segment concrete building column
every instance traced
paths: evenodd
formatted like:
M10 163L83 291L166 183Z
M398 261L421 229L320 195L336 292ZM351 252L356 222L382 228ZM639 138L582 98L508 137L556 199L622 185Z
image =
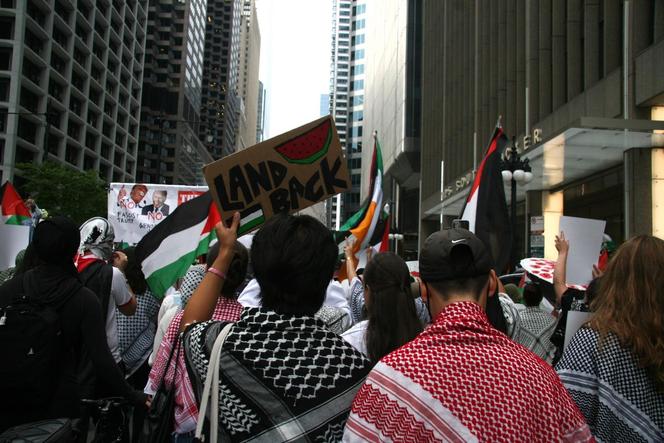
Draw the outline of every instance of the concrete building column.
M581 0L568 0L567 5L567 80L567 101L571 100L582 92L583 87L581 70L583 65L582 42L582 22L583 4Z
M542 194L542 214L544 218L544 229L545 245L544 254L545 258L555 260L557 257L557 252L555 248L555 237L558 233L560 217L563 215L564 205L563 191L553 192L544 191Z
M664 196L664 148L655 148L651 150L651 169L652 177L651 188L652 196ZM656 197L652 199L652 235L664 239L664 201L660 198Z
M624 193L625 209L624 214L625 240L640 234L653 234L653 214L661 212L661 203L656 209L653 199L653 191L655 186L662 186L661 179L653 179L653 166L657 166L660 160L659 149L634 148L624 152ZM656 176L661 177L664 173L661 168ZM653 156L657 162L653 165Z
M584 63L584 90L588 89L598 81L602 72L603 68L600 64L599 48L601 43L599 32L599 0L585 0L584 7L584 49L583 53Z

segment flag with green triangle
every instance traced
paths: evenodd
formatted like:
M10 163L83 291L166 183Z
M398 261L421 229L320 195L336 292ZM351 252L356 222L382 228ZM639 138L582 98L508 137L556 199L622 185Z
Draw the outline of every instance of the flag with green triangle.
M2 213L2 221L4 224L17 225L23 225L31 219L31 214L25 203L11 183L7 181L0 189L0 205Z
M0 271L14 266L16 257L19 252L27 247L29 242L31 217L30 212L20 196L11 183L7 182L0 188Z

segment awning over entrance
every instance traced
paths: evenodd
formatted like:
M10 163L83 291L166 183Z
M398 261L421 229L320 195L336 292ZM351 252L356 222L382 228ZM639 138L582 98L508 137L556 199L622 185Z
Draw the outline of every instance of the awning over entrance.
M664 147L664 133L655 133L654 131L664 131L664 121L635 120L583 117L578 120L567 129L530 148L522 153L522 158L528 158L533 171L533 179L528 185L519 185L517 189L517 200L522 200L527 190L548 190L557 188L622 163L624 151L634 148ZM442 207L444 215L458 216L462 210L464 201L468 194L469 185L428 209L424 208L424 218L434 219L439 216ZM509 188L506 186L506 195L509 201L510 195Z
M624 151L634 148L664 147L664 134L652 132L656 130L664 130L664 121L611 119L601 118L581 118L577 123L560 133L526 151L522 156L529 159L535 177L526 188L544 190L555 188L622 163Z

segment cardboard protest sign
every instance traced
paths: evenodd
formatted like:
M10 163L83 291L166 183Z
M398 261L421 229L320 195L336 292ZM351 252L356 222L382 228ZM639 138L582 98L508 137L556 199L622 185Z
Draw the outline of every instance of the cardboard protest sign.
M236 210L242 215L238 235L253 231L274 215L283 212L292 213L324 200L350 187L350 178L333 119L330 115L206 165L203 170L205 177L223 220L228 220Z
M208 187L202 186L189 186L131 183L111 183L109 188L107 205L108 219L115 232L115 241L132 245L138 243L150 230L164 219L181 204L206 192Z
M568 284L581 285L587 285L592 278L592 266L598 262L602 244L604 231L606 224L605 220L598 220L565 216L560 217L559 230L563 232L570 245L567 261L566 274L566 279Z

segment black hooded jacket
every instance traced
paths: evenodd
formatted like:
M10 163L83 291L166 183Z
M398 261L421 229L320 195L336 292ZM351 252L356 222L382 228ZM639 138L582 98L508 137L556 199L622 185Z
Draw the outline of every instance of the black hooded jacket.
M111 354L107 344L103 316L99 301L95 294L82 285L73 266L64 268L53 264L43 264L15 277L0 287L0 307L7 306L17 294L24 293L29 297L53 306L58 311L62 332L63 354L59 361L54 376L54 395L50 405L36 405L30 408L17 408L16 404L26 404L30 399L16 399L16 401L6 398L0 404L0 416L11 425L52 417L75 417L79 415L81 395L88 395L82 392L78 380L78 370L84 347L95 369L96 375L110 387L114 395L125 397L136 404L141 404L144 400L144 396L141 392L133 390L125 381Z

